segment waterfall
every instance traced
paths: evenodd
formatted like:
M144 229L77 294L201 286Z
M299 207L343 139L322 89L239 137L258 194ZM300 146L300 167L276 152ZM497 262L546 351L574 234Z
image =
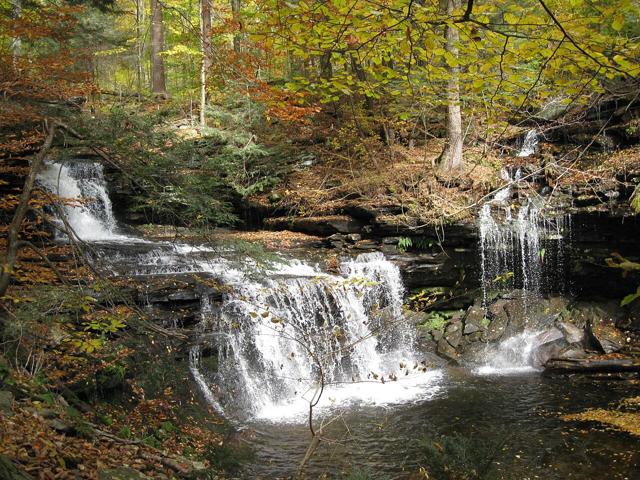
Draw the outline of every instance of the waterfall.
M532 129L527 132L525 137L521 148L517 156L520 157L527 157L536 153L537 152L539 140L537 131L536 129Z
M108 194L101 164L92 162L78 162L62 163L47 163L45 168L38 176L39 183L52 193L58 196L63 204L62 209L68 223L78 237L84 240L95 241L109 241L127 239L125 235L119 234Z
M515 212L512 205L494 200L484 204L481 209L478 222L480 237L479 245L480 249L481 277L484 302L486 306L489 290L521 289L527 292L540 295L552 291L561 291L565 288L564 263L564 245L563 238L570 225L570 217L563 216L554 218L545 217L537 200L530 199Z
M202 298L199 342L190 351L189 362L192 375L204 396L216 410L240 417L247 416L279 420L307 414L310 400L323 388L318 409L356 402L379 404L397 403L417 398L428 398L438 390L437 379L442 375L415 352L415 328L403 315L404 289L398 268L379 253L367 253L343 261L338 273L328 274L316 265L281 256L267 263L236 255L233 249L146 241L121 234L114 217L101 164L86 162L49 163L38 178L41 185L60 198L62 214L79 239L103 243L93 250L95 259L110 268L113 274L155 275L183 273L207 273L225 286L222 304L214 309L207 298ZM219 353L217 368L201 360L201 347L209 340Z
M310 401L324 385L319 408L356 401L378 404L400 402L414 397L432 395L436 388L432 383L439 373L425 368L414 350L415 336L413 326L407 322L402 314L403 289L398 269L379 253L369 253L344 262L339 275L328 275L302 262L272 271L260 281L244 281L233 286L233 290L225 296L219 315L211 321L220 355L217 372L207 372L214 384L221 386L219 400L225 410L274 420L306 414Z
M570 230L570 216L544 216L543 211L543 199L530 197L522 204L515 205L510 202L511 192L508 185L482 206L478 221L483 307L487 308L493 293L517 289L522 290L526 316L527 302L548 293L565 290L565 265L564 238ZM531 366L531 350L537 345L538 332L526 330L513 337L505 339L498 347L487 352L488 365L480 371L487 373L505 369L512 371ZM519 179L517 172L514 178L508 177L512 182Z
M532 356L536 348L539 344L539 339L541 332L529 330L524 331L508 338L501 342L490 354L488 363L477 370L480 374L511 373L518 373L527 371L532 369Z

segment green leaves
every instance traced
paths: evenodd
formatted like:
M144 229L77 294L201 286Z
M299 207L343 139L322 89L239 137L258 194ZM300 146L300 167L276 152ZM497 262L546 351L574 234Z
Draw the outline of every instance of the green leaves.
M623 28L625 24L625 18L624 14L619 14L615 16L611 25L614 30L617 31L621 31Z
M625 306L628 305L636 300L636 299L640 298L640 285L637 290L635 292L624 297L621 302L621 306Z
M339 102L346 98L375 98L379 108L398 119L408 119L424 106L432 107L446 104L446 83L452 66L459 70L461 92L465 108L486 110L491 118L499 118L499 113L541 108L549 99L570 95L575 105L587 100L603 80L619 78L621 70L637 76L640 56L636 42L630 42L624 34L638 18L632 1L591 2L572 0L550 4L555 17L572 38L571 42L537 1L484 2L474 5L473 18L477 23L454 21L462 15L464 7L449 18L437 2L413 3L410 12L405 1L394 0L380 4L334 0L320 5L310 2L288 3L284 6L274 0L267 1L259 16L261 25L269 24L272 30L263 36L307 65L304 77L288 84L288 88L312 94L324 103ZM460 41L457 54L444 49L446 24L460 31ZM320 64L331 62L331 74L321 73Z

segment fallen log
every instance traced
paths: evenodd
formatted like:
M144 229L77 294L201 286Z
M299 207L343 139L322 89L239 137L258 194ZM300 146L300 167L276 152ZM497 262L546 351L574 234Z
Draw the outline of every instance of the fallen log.
M611 373L634 372L640 372L640 359L624 358L607 359L585 358L570 358L568 359L550 359L544 365L544 372L550 374L587 373Z

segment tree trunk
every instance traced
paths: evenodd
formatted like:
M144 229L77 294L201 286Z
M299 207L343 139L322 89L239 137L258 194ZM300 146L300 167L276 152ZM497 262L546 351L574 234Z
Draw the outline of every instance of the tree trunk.
M17 58L21 55L22 47L21 37L17 35L11 38L11 43L10 47L13 59L14 68L17 68ZM12 10L11 17L16 20L19 19L22 13L22 0L12 0Z
M350 58L351 68L354 74L359 81L364 83L367 79L366 74L364 69L353 54L350 54ZM375 102L373 98L367 95L364 95L364 101L365 107L368 113L373 116L375 112Z
M6 250L3 256L0 272L0 297L4 296L9 285L12 277L20 246L20 233L23 221L29 209L29 202L36 179L36 177L40 170L45 158L51 147L58 124L54 124L50 126L48 134L42 147L32 160L30 170L25 180L18 205L16 208L13 219L8 228Z
M161 55L164 49L163 20L163 9L162 4L157 0L150 0L151 12L151 59L152 81L151 88L153 94L167 96L164 59Z
M144 27L143 27L145 19L145 4L144 0L135 0L136 14L136 33L137 37L136 42L137 63L136 68L138 94L142 94L144 79Z
M449 77L447 81L447 143L441 159L440 170L447 173L459 170L463 167L463 138L460 99L460 83L459 76L460 70L458 66L449 66ZM457 60L458 54L459 31L454 27L447 25L446 30L446 51L450 53ZM460 0L446 0L446 10L449 17L453 15L455 9L460 6Z
M235 32L233 38L233 47L236 54L241 53L241 48L242 38L240 16L241 0L231 0L231 8L233 16L234 22L238 23L239 31Z
M211 64L210 58L211 52L211 0L200 0L200 24L201 46L202 54L200 78L201 87L200 112L200 125L202 128L206 127L206 104L207 100L206 89L206 78L207 72Z
M546 362L544 366L544 374L551 374L586 373L607 373L630 372L640 372L640 362L631 358L603 359L581 358L574 359L569 357L568 359L551 359Z
M332 61L331 63L332 52L328 51L323 54L320 58L320 76L324 79L329 80L333 77Z

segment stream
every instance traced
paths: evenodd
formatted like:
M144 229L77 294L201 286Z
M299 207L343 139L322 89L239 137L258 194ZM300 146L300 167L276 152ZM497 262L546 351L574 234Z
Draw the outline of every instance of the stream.
M42 185L64 198L86 197L93 200L63 207L66 218L78 237L93 244L97 261L115 275L164 275L205 272L228 287L219 303L203 297L198 333L216 348L219 358L215 370L200 364L201 342L195 342L191 352L191 369L196 386L212 406L237 426L256 453L243 472L243 478L285 478L294 474L309 444L309 402L316 403L313 412L315 429L322 429L323 440L308 465L309 478L350 474L352 478L405 478L425 467L431 472L438 472L438 462L445 464L452 478L549 479L610 477L624 479L640 479L638 441L625 434L560 420L559 414L580 412L587 408L614 407L629 393L629 384L543 376L527 362L536 331L509 338L479 365L469 369L446 367L442 361L418 348L416 329L403 312L405 290L398 267L380 252L370 252L341 259L339 267L329 269L314 255L282 251L265 260L238 255L230 246L177 244L140 239L122 230L115 220L100 164L52 164L38 177ZM562 264L561 240L567 221L540 222L537 207L528 204L514 220L498 194L481 212L487 222L481 227L482 285L500 273L502 264L522 277L508 280L518 287L542 293L549 282L564 283L557 276ZM516 226L507 230L490 215L493 208ZM555 268L547 269L538 252L543 244Z
M383 407L352 406L324 432L329 439L315 454L310 465L311 477L316 478L323 474L351 473L359 471L368 474L370 478L406 478L421 467L430 467L441 460L457 469L458 478L469 478L463 475L489 466L483 479L594 479L599 478L638 479L638 441L614 431L595 430L559 419L557 414L578 412L585 408L612 406L625 395L624 386L615 383L601 384L578 380L569 382L560 378L546 378L535 373L512 375L475 375L456 369L443 373L431 398ZM253 442L257 447L257 456L247 473L263 478L285 477L293 474L309 443L308 425L301 422L268 423L257 422L250 425L256 432ZM448 441L460 446L447 455L433 448L434 444L444 446Z

